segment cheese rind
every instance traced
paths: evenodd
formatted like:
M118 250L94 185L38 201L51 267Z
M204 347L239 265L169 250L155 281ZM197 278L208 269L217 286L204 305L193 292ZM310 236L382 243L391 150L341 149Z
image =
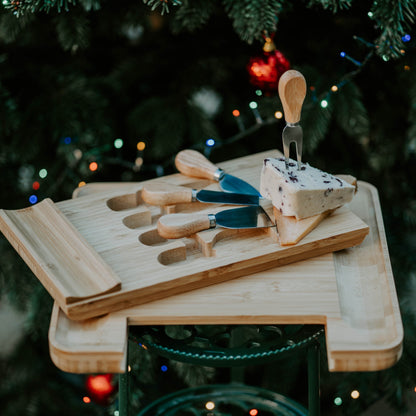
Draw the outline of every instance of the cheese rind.
M285 158L265 158L261 174L260 192L263 197L271 200L273 205L285 216L294 216L298 219L306 218L311 216L316 215L328 210L337 208L351 201L355 191L355 187L342 179L304 163L299 171L295 160L289 159L288 169L286 169Z

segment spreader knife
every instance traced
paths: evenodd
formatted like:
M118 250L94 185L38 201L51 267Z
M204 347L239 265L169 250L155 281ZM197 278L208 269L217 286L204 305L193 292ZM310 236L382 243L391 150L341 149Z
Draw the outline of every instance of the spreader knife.
M157 226L159 235L164 238L169 239L175 239L188 236L197 232L217 227L218 226L226 228L239 229L264 228L276 226L272 222L267 214L261 206L248 206L246 207L224 210L214 214L199 213L191 214L171 214L165 215L159 218Z
M261 196L258 190L246 182L234 176L228 174L208 160L204 155L197 151L188 149L178 153L175 159L175 166L182 174L193 177L213 180L217 181L222 189L227 192L241 193Z
M184 186L174 185L164 182L156 182L144 186L141 193L142 199L147 203L151 205L163 206L184 203L189 203L198 201L205 203L229 204L236 205L259 205L259 197L256 195L206 190L198 190L189 188Z
M306 95L306 82L304 76L299 72L295 70L288 70L280 77L278 88L279 96L282 103L286 123L282 135L284 154L286 161L286 169L288 169L288 162L290 155L290 145L293 141L296 146L296 150L298 166L299 171L301 167L303 133L302 128L299 123L300 122L302 105Z

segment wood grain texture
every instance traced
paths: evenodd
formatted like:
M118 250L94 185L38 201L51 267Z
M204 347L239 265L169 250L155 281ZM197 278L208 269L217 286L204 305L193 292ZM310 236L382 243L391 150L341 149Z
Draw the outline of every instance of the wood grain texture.
M192 189L185 187L162 182L158 182L143 186L141 196L144 202L151 205L163 206L170 205L174 205L184 203L188 203L192 202Z
M295 70L288 70L280 77L278 87L279 96L283 107L285 120L289 123L296 123L300 121L302 107L306 94L306 81L303 75L299 72Z
M192 236L176 240L163 239L157 232L157 221L164 212L163 208L145 204L141 195L142 187L147 183L134 183L120 186L108 191L100 192L57 203L57 207L87 243L111 269L121 282L121 289L110 293L104 293L64 304L52 291L51 295L60 302L60 306L71 319L86 319L198 288L214 284L270 268L299 261L326 253L361 244L369 230L368 226L348 209L336 211L296 245L283 248L277 241L275 228L250 230L235 230L231 233L220 228L199 232ZM274 150L222 163L231 174L235 171L241 178L258 188L261 168L264 158L279 154ZM174 205L174 211L189 215L196 212L203 214L214 213L224 209L224 205L192 203ZM147 182L163 181L178 185L192 184L192 188L200 188L183 175L177 174ZM270 204L264 208L272 209ZM72 273L69 267L67 273Z
M77 322L69 319L55 302L49 333L49 341L52 359L61 370L76 372L123 372L125 360L123 353L127 336L127 325L238 324L323 324L325 328L329 371L377 371L393 366L399 359L402 351L403 329L388 251L377 190L368 183L359 182L358 191L349 207L356 215L369 224L370 232L363 242L357 247L266 270L253 274L111 313L103 317ZM106 184L105 191L110 192L116 188L123 191L129 189L129 184ZM97 190L92 183L87 192L92 195ZM104 184L98 184L100 194Z
M63 307L78 300L116 291L120 289L122 283L114 272L85 240L72 224L61 213L50 199L46 199L40 203L22 210L0 210L0 229L9 241L56 301Z
M158 234L162 237L168 239L173 239L190 236L200 231L206 230L210 228L210 221L208 215L199 213L191 214L187 214L173 213L175 214L164 215L160 217L157 224Z
M209 179L213 179L218 168L201 153L197 151L189 149L186 149L178 153L175 159L175 165L178 170L185 175L192 177Z

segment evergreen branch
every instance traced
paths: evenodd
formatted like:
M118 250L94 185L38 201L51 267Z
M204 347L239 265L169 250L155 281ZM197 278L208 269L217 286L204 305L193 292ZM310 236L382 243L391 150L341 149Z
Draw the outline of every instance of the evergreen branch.
M3 0L3 6L7 9L12 10L14 15L17 17L19 17L28 12L34 13L38 11L44 11L48 12L53 9L55 9L59 12L64 11L69 11L69 4L75 5L77 0Z
M278 20L278 16L282 9L283 0L259 0L255 1L249 0L244 0L237 2L230 0L222 0L227 14L233 21L233 27L242 40L251 43L255 40L261 40L264 32L271 34L276 31Z
M181 5L182 3L181 1L177 0L143 0L143 3L151 7L151 10L156 10L160 5L162 9L161 12L162 16L166 13L169 13L169 4L171 4L175 6Z
M173 27L173 32L177 33L185 29L191 32L202 27L208 20L213 12L215 8L215 2L207 2L204 0L195 0L191 1L185 0L182 5L175 14L172 27Z
M373 3L371 10L372 16L382 33L376 41L377 46L378 44L377 53L385 59L396 58L402 56L403 43L402 38L408 28L415 20L416 7L414 0L378 0Z
M333 11L335 14L339 10L347 9L351 6L352 0L309 0L308 7L312 7L316 4L321 6L325 9L329 9Z
M64 50L74 50L78 48L84 48L88 46L89 22L85 14L76 13L71 13L65 14L56 19L56 27L58 40Z

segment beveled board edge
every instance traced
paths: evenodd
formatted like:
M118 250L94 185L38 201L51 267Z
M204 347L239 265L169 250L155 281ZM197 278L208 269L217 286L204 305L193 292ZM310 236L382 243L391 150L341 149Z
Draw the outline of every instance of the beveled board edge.
M77 324L73 321L70 321L56 302L54 302L48 334L48 339L50 355L53 362L57 367L63 371L74 373L123 373L126 369L128 340L127 327L127 317L116 317L111 315L101 318L97 318ZM68 343L69 338L61 339L57 336L57 329L69 324L71 327L71 334L79 334L76 345ZM97 338L97 333L100 333L100 347L90 341ZM83 326L83 330L74 331L75 325ZM93 335L89 338L89 331L93 331Z
M73 302L99 295L120 290L121 283L118 277L59 210L52 200L48 198L33 206L19 210L0 210L0 230L54 299L64 309ZM74 272L76 275L75 285L72 280ZM69 270L70 278L65 278Z
M358 181L358 189L366 189L371 196L374 209L374 224L376 229L371 229L371 221L368 221L370 228L370 233L368 238L372 238L373 234L377 233L383 262L383 274L377 273L376 279L384 278L388 287L389 299L391 314L386 318L394 329L394 333L387 328L386 331L392 336L387 343L380 344L379 348L373 345L372 349L364 349L362 346L355 349L353 359L351 356L351 350L347 350L339 348L335 339L333 344L332 339L335 333L341 331L344 337L353 339L361 335L357 329L348 324L343 320L328 320L326 326L326 342L328 358L328 364L330 372L353 371L357 372L364 371L378 371L386 369L393 366L401 358L403 347L404 332L391 263L388 248L378 191L376 187L369 183L364 181ZM368 332L377 332L377 328L370 328ZM333 253L335 263L337 253Z

